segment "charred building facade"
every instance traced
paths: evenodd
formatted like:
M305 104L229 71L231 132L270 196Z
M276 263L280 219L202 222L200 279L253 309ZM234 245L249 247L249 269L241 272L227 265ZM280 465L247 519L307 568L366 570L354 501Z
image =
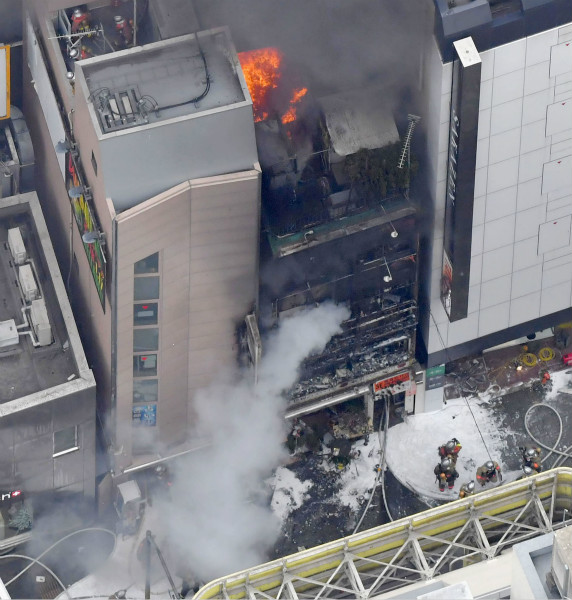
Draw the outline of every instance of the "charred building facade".
M372 89L313 98L309 88L295 84L289 92L272 92L290 102L273 104L273 97L263 99L256 128L258 151L263 175L260 286L260 324L263 331L291 313L329 301L347 305L352 315L342 325L343 333L333 338L321 354L311 356L301 365L299 381L288 393L288 416L295 417L352 399L364 399L369 413L373 413L373 401L386 393L412 413L415 406L415 341L417 321L417 266L418 240L415 202L409 197L409 183L417 165L411 163L409 141L417 119L413 116L400 137L391 109L384 105L382 89ZM252 54L239 55L249 83ZM271 48L256 51L255 57L276 51ZM258 90L251 90L256 113Z

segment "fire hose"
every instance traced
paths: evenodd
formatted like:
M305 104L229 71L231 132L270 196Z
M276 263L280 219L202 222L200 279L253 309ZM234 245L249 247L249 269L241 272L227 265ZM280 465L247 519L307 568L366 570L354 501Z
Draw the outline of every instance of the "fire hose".
M572 459L572 453L571 455L572 446L565 448L564 451L558 450L557 447L561 439L563 432L563 425L561 416L554 408L546 404L532 404L525 414L524 422L526 431L527 433L534 442L541 447L549 451L544 460L550 457L553 453L559 455L555 460L553 467L559 466L568 459ZM538 407L544 407L554 412L558 418L559 426L559 431L556 442L551 446L544 444L535 437L530 431L527 420L531 411Z
M377 471L371 494L359 520L352 534L357 533L371 505L374 495L374 491L381 480L382 495L385 509L390 520L394 520L389 510L385 492L385 478L386 454L387 434L389 419L389 399L386 398L384 413L384 418L380 418L380 424L378 430L378 435L381 451L381 459L379 468ZM385 429L385 434L382 441L381 435L382 429ZM383 428L384 420L385 422L385 428Z

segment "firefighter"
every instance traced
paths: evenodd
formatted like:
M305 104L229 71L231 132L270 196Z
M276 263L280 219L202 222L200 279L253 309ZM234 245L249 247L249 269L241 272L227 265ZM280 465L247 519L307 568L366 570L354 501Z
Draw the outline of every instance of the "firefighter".
M523 463L523 468L528 466L536 475L542 471L542 466L540 457L541 451L541 447L526 447L522 448L521 447Z
M474 480L472 480L467 483L465 483L461 486L459 494L459 498L465 498L465 497L473 495L475 490L475 484Z
M88 12L78 7L74 9L71 19L71 33L74 34L87 31L90 29L90 16Z
M122 16L118 15L114 17L114 19L116 32L118 33L123 42L124 46L131 46L133 39L133 28L131 22Z
M519 479L521 479L525 477L528 477L535 474L532 468L524 464L522 468L523 474Z
M459 453L462 447L458 439L454 437L438 448L438 453L441 458L448 457L456 464Z
M455 468L454 462L450 458L446 457L439 462L434 469L434 473L439 486L439 491L444 491L446 483L449 489L453 489L455 480L459 477L459 475Z
M486 483L491 482L496 483L498 479L498 481L502 481L502 475L500 467L497 461L489 460L484 464L477 469L477 480L483 487Z

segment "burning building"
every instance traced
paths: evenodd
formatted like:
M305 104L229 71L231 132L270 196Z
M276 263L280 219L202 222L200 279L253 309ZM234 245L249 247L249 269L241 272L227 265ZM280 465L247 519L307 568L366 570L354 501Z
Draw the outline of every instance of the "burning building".
M260 299L260 321L262 329L270 327L281 317L328 300L349 305L352 316L342 325L343 333L333 339L322 354L309 357L302 366L298 383L288 392L290 416L301 415L354 398L364 398L371 413L374 398L388 393L411 412L414 408L414 363L417 316L417 237L415 204L409 196L409 179L416 166L409 161L409 146L402 143L392 112L383 102L383 90L369 89L314 98L310 84L297 80L277 49L268 48L239 54L253 100L257 146L263 176Z

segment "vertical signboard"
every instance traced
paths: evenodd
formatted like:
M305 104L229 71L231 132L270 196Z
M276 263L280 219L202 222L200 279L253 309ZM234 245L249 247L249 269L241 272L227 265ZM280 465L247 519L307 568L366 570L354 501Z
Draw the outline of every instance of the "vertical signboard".
M10 114L10 46L0 46L0 120L3 119L9 118Z
M453 43L459 59L454 60L449 133L449 152L448 156L443 255L441 285L441 300L451 323L467 317L470 267L476 157L481 71L481 60L471 37Z
M101 243L98 239L90 243L83 242L84 248L103 310L105 311L105 293L106 261ZM89 232L98 231L99 227L95 219L88 201L83 194L78 197L70 198L75 219L82 241L84 234ZM66 173L67 177L66 186L68 190L73 187L80 187L81 183L71 156L68 152L66 162L67 166Z

